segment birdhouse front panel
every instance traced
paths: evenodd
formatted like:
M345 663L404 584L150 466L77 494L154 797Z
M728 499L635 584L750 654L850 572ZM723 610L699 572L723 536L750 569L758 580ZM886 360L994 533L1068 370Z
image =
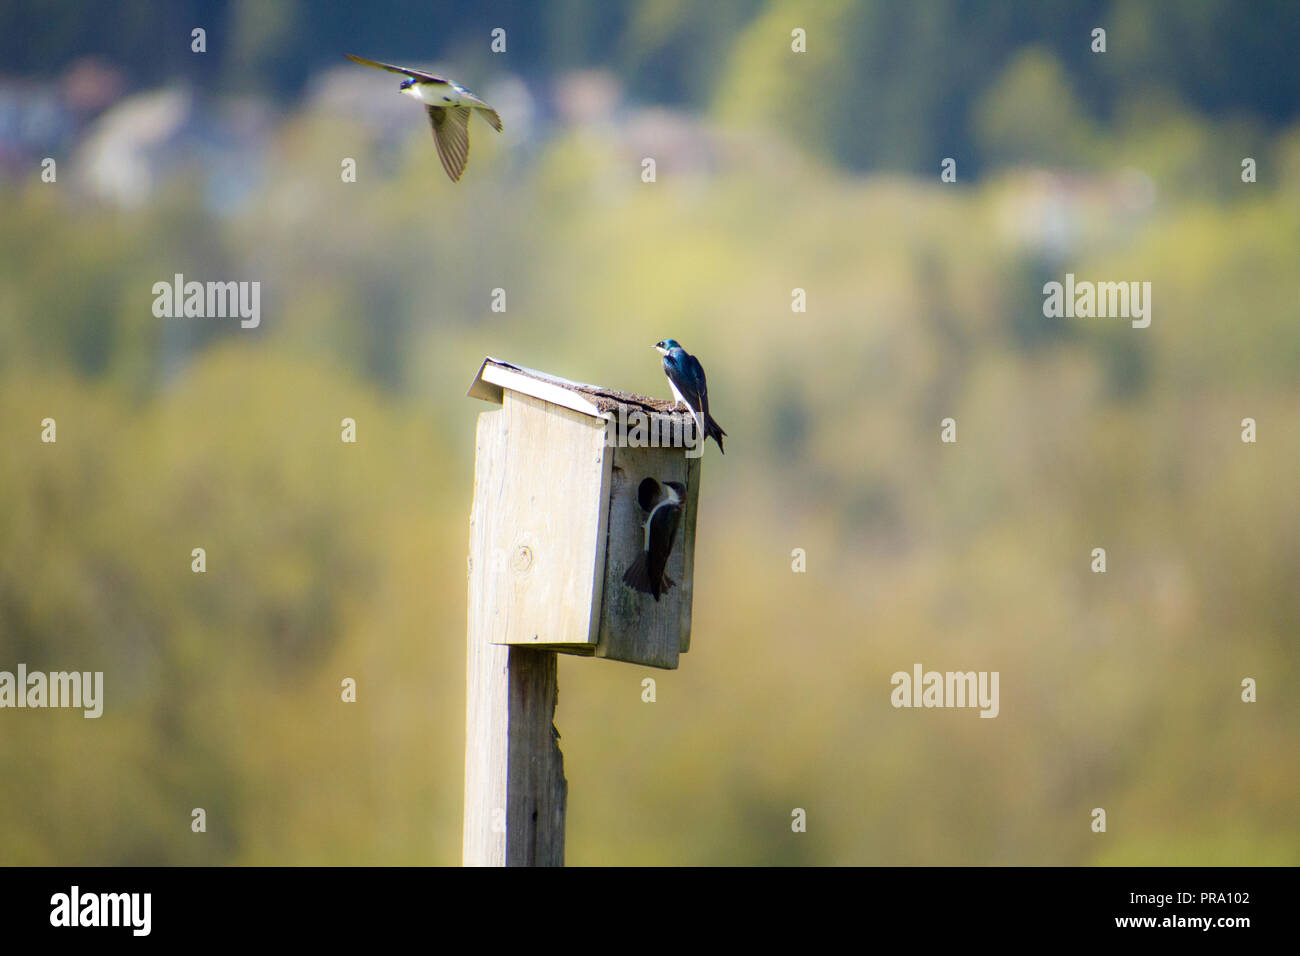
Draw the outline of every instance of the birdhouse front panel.
M699 483L700 458L687 458L682 448L645 448L615 447L613 453L609 492L608 538L597 656L669 669L677 667L679 653L688 649L692 600L693 555ZM636 590L624 580L628 570L647 549L646 523L657 504L663 500L668 482L679 484L685 491L678 524L664 570L671 585L659 597Z
M597 641L604 570L610 463L603 420L507 388L503 391L501 411L480 415L474 500L471 522L470 617L483 626L492 643L538 645L594 645Z

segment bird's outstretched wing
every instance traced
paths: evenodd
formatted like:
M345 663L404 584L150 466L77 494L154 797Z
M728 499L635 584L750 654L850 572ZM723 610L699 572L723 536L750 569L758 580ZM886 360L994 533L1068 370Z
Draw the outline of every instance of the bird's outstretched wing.
M484 105L475 107L497 132L501 132L503 128L502 122L499 115L496 110Z
M430 120L437 149L442 165L453 182L458 181L466 166L469 150L468 127L471 111L470 107L448 107L426 106Z
M387 64L351 54L344 54L347 58L359 64L407 76L414 79L440 83L449 82L442 77L411 69Z

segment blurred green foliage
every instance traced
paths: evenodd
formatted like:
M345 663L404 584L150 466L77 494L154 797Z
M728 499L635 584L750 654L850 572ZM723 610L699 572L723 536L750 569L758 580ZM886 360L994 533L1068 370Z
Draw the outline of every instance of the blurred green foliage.
M1144 88L1159 89L1218 121L1249 113L1273 128L1288 123L1300 108L1300 67L1295 56L1295 8L1292 0L1253 0L1247 5L1221 0L924 0L618 0L492 0L389 0L378 4L304 0L9 0L0 7L0 72L53 80L80 56L95 55L123 68L138 88L184 79L198 88L290 99L307 90L320 70L338 65L340 50L364 51L392 62L441 60L476 78L505 67L541 87L565 70L598 67L619 73L637 101L700 108L716 103L725 115L751 120L758 117L802 136L806 147L852 169L898 169L930 175L936 156L963 156L970 174L999 163L1009 144L980 137L976 109L1011 65L1037 46L1054 65L1022 64L1021 80L1046 79L1037 96L1071 85L1084 111L1111 120ZM807 57L790 56L790 32L798 26L810 36ZM489 53L488 35L496 27L508 31L508 57ZM192 28L203 27L210 37L205 55L190 53ZM1105 55L1091 53L1091 30L1099 26L1109 31Z
M1110 59L1088 61L1083 41L1095 18L1083 4L537 4L528 30L513 35L532 71L579 65L614 35L632 95L680 96L718 141L719 165L641 182L639 156L615 129L563 126L524 162L479 126L466 178L451 186L417 116L390 176L369 131L353 117L295 109L274 134L274 168L254 200L228 216L208 212L184 170L162 185L150 203L129 211L95 203L35 175L0 189L0 668L105 670L106 707L99 721L74 712L0 712L0 863L455 863L460 859L466 554L475 414L464 392L485 353L587 381L664 395L668 391L649 344L671 335L708 368L714 412L730 434L726 458L710 453L703 481L692 650L675 673L562 657L559 726L570 781L568 856L571 863L1300 863L1295 826L1300 514L1300 130L1279 99L1293 103L1295 64L1286 75L1268 73L1278 42L1258 15L1227 17L1225 3L1117 7ZM912 711L889 707L889 675L916 662L941 670L1000 670L1002 712ZM1041 284L1064 274L1153 283L1153 324L1041 317ZM174 275L262 281L263 324L153 317L151 285ZM269 74L333 58L327 30L370 29L344 13L326 25L306 2L283 7L274 23L309 30L281 49L259 41L263 28L235 31ZM1207 35L1255 55L1222 61L1207 56ZM964 152L945 146L969 135L983 175L970 183ZM937 158L960 155L957 186L940 185ZM796 63L789 28L807 25L812 51ZM1240 183L1240 157L1259 160L1260 183ZM959 420L959 443L938 442L940 418ZM1259 679L1260 702L1238 701L1241 677ZM923 176L859 175L854 168L916 168ZM800 109L763 107L784 83ZM340 182L338 157L358 159L358 181ZM1092 547L1107 547L1110 571L1089 572ZM339 442L339 420L357 419L359 443ZM40 420L58 420L58 444L39 443ZM191 807L205 807L209 833L188 830ZM1259 421L1259 444L1238 439L1243 417ZM1110 832L1087 828L1092 807L1106 807ZM808 810L808 833L790 833L790 810ZM508 312L490 312L491 288L508 289ZM208 573L190 572L190 549L207 549ZM641 678L658 680L658 703L641 703ZM790 289L808 293L807 315L790 313ZM790 550L806 548L809 571L791 573ZM339 701L344 677L358 681L356 705ZM105 43L145 43L138 35L104 30Z

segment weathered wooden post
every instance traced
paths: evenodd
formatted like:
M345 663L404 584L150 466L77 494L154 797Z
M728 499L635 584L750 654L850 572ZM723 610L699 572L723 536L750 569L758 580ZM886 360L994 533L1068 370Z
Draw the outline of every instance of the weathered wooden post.
M557 699L557 653L579 654L672 669L689 646L694 545L701 458L690 456L681 439L690 434L689 417L674 412L675 403L577 383L490 358L484 361L467 394L502 406L480 414L477 426L475 484L471 519L468 615L466 765L463 859L466 865L563 865L567 787L553 718ZM624 585L621 577L643 548L643 522L664 481L682 482L687 490L681 522L666 572L677 584L657 601Z

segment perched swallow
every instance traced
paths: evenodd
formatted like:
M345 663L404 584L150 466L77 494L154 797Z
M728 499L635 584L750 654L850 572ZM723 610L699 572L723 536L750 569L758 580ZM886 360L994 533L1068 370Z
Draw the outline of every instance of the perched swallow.
M674 339L665 339L653 346L663 357L663 368L677 401L686 405L693 417L704 440L713 437L721 452L725 454L722 439L727 433L710 416L705 372L697 359L688 353Z
M686 492L685 486L678 481L663 482L664 494L651 510L645 524L644 550L623 576L624 583L635 590L652 594L657 603L662 594L676 583L664 572L674 544Z
M502 130L502 122L497 112L468 90L456 82L422 72L375 61L347 53L349 59L357 63L409 77L399 86L399 92L412 97L425 104L442 165L453 182L459 180L466 165L469 151L468 128L471 112L477 109L498 133Z

